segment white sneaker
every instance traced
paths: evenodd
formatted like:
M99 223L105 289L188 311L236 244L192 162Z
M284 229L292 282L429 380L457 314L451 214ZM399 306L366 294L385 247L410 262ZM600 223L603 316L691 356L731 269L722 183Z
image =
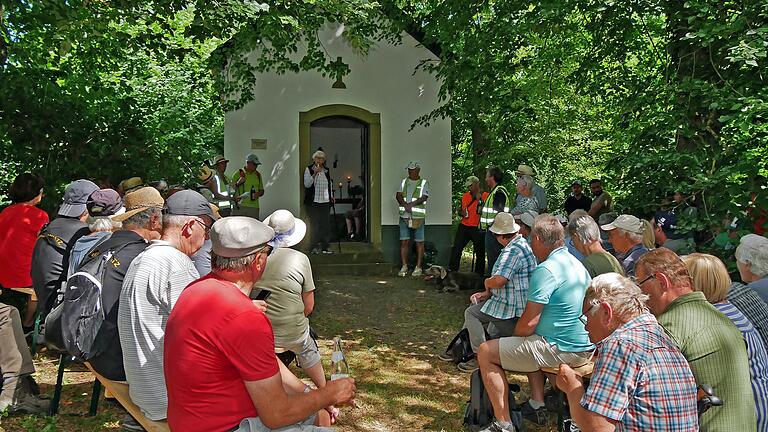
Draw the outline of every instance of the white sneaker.
M404 277L407 275L408 271L408 267L407 265L403 265L398 273L399 278L400 277Z
M412 276L415 277L421 277L423 274L422 270L420 267L416 267L412 273Z

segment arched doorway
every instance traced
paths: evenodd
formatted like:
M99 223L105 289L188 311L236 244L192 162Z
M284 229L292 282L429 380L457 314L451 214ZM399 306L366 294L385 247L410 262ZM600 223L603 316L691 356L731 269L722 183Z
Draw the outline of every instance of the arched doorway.
M366 203L365 232L367 241L377 246L381 245L381 192L380 188L381 134L380 115L354 106L337 104L322 106L299 114L299 153L300 173L311 161L311 155L318 147L322 147L327 156L327 164L331 171L335 195L338 202L337 211L338 217L336 234L345 234L345 230L341 231L344 212L353 206L354 200L349 191L355 192L354 186L360 186L364 191ZM303 201L301 207L302 216L306 217ZM300 192L303 196L303 183Z

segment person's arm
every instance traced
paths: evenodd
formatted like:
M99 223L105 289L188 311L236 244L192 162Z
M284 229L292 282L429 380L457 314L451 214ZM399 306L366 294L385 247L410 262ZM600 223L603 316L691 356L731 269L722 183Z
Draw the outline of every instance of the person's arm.
M586 409L580 404L585 392L581 378L576 375L572 368L565 364L560 364L556 382L558 387L566 394L569 404L571 417L581 430L587 431L606 432L614 432L617 421L608 418L604 416Z
M600 196L594 199L592 203L588 212L589 215L596 219L603 208L605 204L604 201L602 193Z
M302 298L304 306L304 314L307 318L313 311L315 302L314 297L314 291L310 291L302 293Z
M522 315L518 321L515 328L514 335L515 336L525 337L533 335L540 320L541 314L545 305L539 303L528 301Z
M276 429L299 422L320 410L331 405L341 405L349 402L354 398L355 392L354 380L347 378L328 382L325 387L307 393L303 392L304 384L297 378L280 362L280 371L271 377L256 381L244 381L245 386L258 413L262 423L269 429ZM284 373L290 382L289 386L291 390L298 388L299 393L289 395L285 390L283 378ZM293 378L287 377L289 373ZM298 381L298 385L294 380Z
M402 192L398 191L395 196L395 198L399 205L405 207L409 204L405 202Z
M257 191L257 195L258 197L262 197L264 194L263 180L261 175L259 171L255 171L256 174L259 180L259 187Z
M503 192L498 191L494 194L492 207L494 211L499 212L508 212L509 210L506 203L506 198Z
M311 188L314 183L314 177L315 176L310 173L310 168L308 167L306 168L305 169L303 179L305 189L306 188Z
M291 372L279 358L277 358L278 365L283 388L288 395L296 395L304 393L307 385L303 382Z
M509 280L502 276L498 275L494 275L485 279L484 284L486 290L498 289L502 288L507 284Z

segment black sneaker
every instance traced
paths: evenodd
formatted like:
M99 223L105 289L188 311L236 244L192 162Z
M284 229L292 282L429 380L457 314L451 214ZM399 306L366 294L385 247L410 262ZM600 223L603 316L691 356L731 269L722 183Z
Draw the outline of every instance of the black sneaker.
M455 359L452 353L448 352L442 352L437 355L439 360L449 362L455 362Z
M536 424L541 425L546 425L548 421L548 414L547 410L545 406L535 409L531 406L529 400L520 405L522 414L524 418Z

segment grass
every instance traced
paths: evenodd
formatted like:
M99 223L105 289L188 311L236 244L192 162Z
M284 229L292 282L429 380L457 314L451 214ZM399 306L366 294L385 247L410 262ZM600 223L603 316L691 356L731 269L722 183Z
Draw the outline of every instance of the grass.
M318 332L326 373L330 373L330 354L333 336L341 335L350 367L358 388L357 408L344 409L336 428L339 432L367 431L462 431L464 407L469 393L468 388L469 374L458 371L454 365L439 361L436 356L461 326L469 293L437 293L432 284L409 278L344 278L317 280L317 308L311 319L312 326ZM65 387L59 416L53 418L21 416L4 419L2 425L7 431L55 432L117 431L124 412L116 405L102 401L96 417L86 417L93 377L82 370L65 374ZM37 379L44 394L52 395L58 360L43 353L36 357ZM554 415L548 426L541 427L526 422L527 431L556 431ZM521 398L527 398L527 384L524 376L509 374L510 382L517 382L523 389Z

